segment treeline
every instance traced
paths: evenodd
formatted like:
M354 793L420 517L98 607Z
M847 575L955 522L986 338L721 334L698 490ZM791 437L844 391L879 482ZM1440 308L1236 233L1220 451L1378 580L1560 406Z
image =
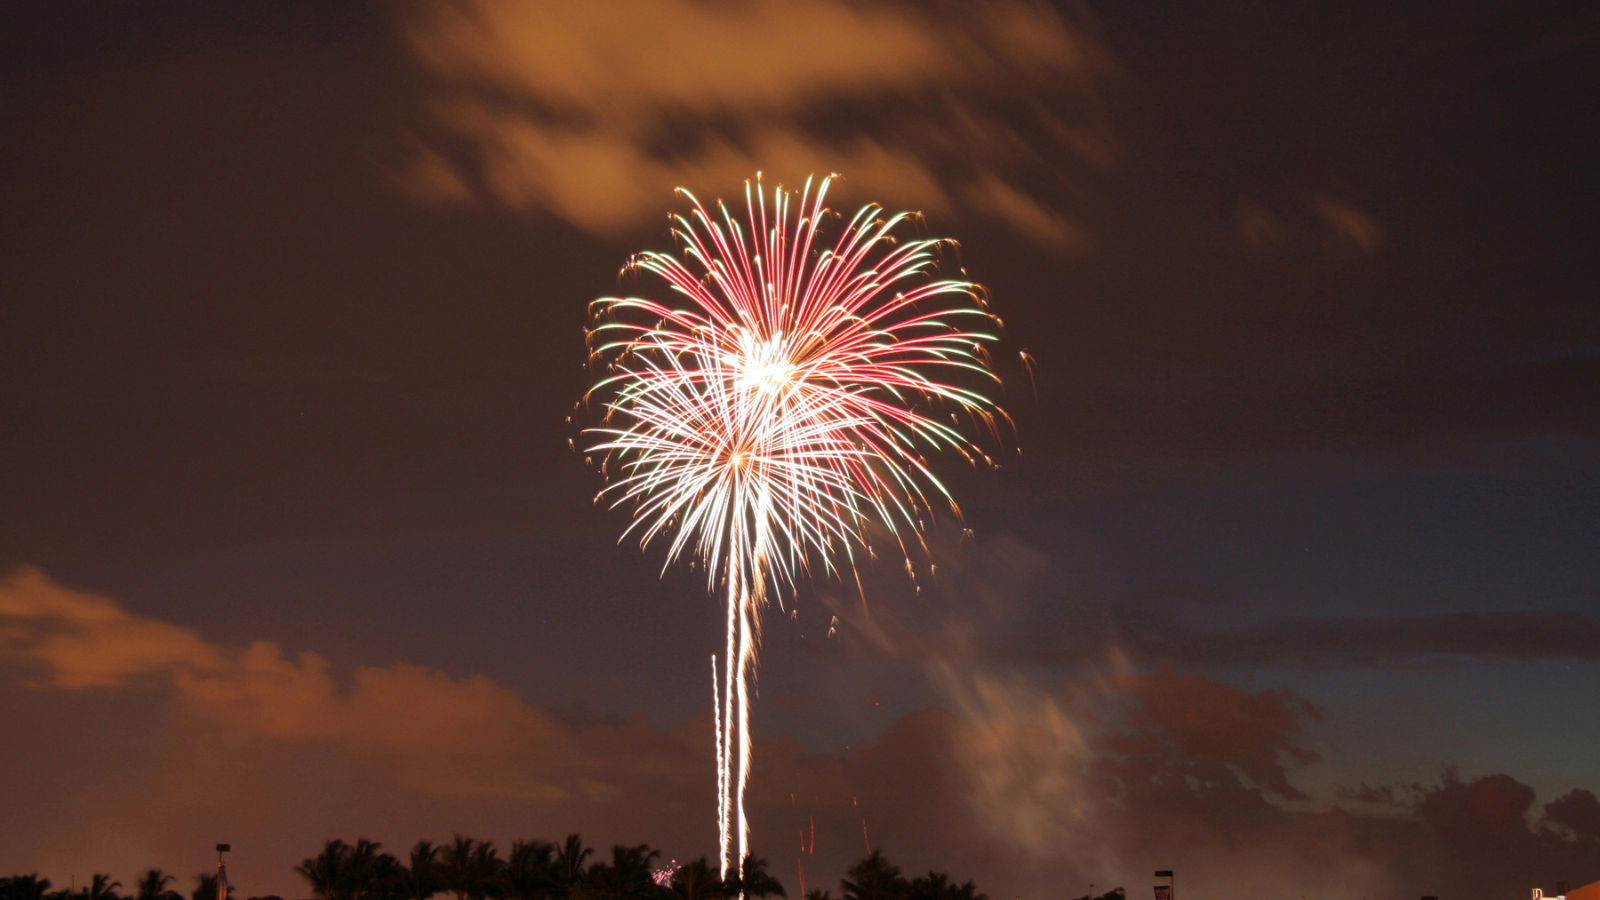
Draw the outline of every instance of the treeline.
M319 900L427 900L439 893L457 900L731 900L742 895L749 898L788 897L785 887L769 872L767 860L752 855L745 858L742 873L723 878L706 856L681 864L662 862L660 852L646 845L614 845L609 859L598 859L575 833L560 844L540 840L514 842L504 858L493 843L456 835L452 843L417 842L405 861L383 851L377 842L359 838L353 845L337 839L326 843L321 853L295 867ZM989 900L972 882L955 883L946 873L933 872L909 880L878 851L855 864L840 883L840 900ZM808 890L805 900L835 900L830 889Z
M216 874L203 872L196 875L194 888L186 895L170 887L178 878L159 869L149 869L143 873L130 893L121 893L124 885L107 874L94 873L88 884L76 889L52 889L52 882L36 873L0 878L0 900L217 900L218 883ZM275 895L264 897L254 897L249 900L282 900ZM229 895L240 896L237 886L231 886Z
M294 867L318 900L427 900L441 894L455 900L732 900L741 894L754 900L788 895L761 857L746 856L742 874L723 879L705 856L683 864L662 862L660 852L646 845L613 846L609 859L600 858L574 833L559 844L545 841L516 841L503 857L494 843L456 835L451 843L417 842L403 860L369 839L327 841L320 852ZM176 877L153 868L144 872L131 893L120 893L123 886L108 875L97 874L81 890L51 890L51 882L35 873L0 879L0 900L217 900L217 876L201 872L188 896L170 888ZM971 881L957 882L945 873L933 872L907 879L879 850L853 865L840 883L838 900L989 900ZM836 900L831 888L807 890L804 900ZM229 885L229 897L242 896L237 885ZM272 895L249 900L281 900Z

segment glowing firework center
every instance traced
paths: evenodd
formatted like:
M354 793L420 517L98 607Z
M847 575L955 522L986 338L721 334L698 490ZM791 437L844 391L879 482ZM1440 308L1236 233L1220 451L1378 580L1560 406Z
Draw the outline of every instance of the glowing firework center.
M960 427L964 420L994 435L1006 415L982 393L957 385L958 379L996 381L983 347L996 338L982 328L997 324L974 283L935 277L942 240L898 240L895 231L909 218L869 204L854 215L830 245L822 241L820 225L837 217L823 205L831 179L808 180L798 196L775 188L769 201L759 179L745 184L746 216L741 222L720 203L715 217L686 190L693 212L673 217L680 255L648 251L633 258L624 271L649 273L663 280L674 303L636 297L603 298L591 304L590 361L604 373L585 401L603 411L602 424L586 431L608 483L599 496L634 513L622 537L637 533L642 545L670 535L666 566L687 554L704 563L711 592L726 592L727 623L725 655L712 658L718 770L718 816L722 875L742 870L749 833L743 800L750 769L748 680L764 603L816 564L832 575L852 568L871 524L884 526L910 564L913 543L924 554L920 528L937 501L960 513L925 461L930 452L953 451L975 465L991 460Z

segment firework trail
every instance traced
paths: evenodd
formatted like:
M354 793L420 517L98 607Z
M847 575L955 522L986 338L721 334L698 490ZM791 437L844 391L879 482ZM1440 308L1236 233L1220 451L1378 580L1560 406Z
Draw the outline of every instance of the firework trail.
M692 211L672 217L678 253L647 251L632 257L623 273L652 275L666 285L665 299L608 296L590 304L590 362L603 373L586 398L604 409L602 424L585 432L608 482L599 497L633 511L622 537L667 541L666 566L687 555L704 565L711 592L726 591L728 629L720 676L713 656L722 873L743 863L749 837L743 799L751 768L749 707L762 609L813 567L835 577L855 567L858 553L875 556L869 537L885 534L907 559L927 553L920 532L938 505L960 510L928 466L932 453L953 451L975 465L993 463L964 429L998 435L1006 415L977 386L996 382L985 348L998 326L975 283L938 277L937 266L947 241L898 238L912 217L869 204L846 220L823 205L832 178L809 180L798 194L775 188L769 196L758 178L746 183L743 219L718 202L715 214L683 188ZM823 237L841 222L836 238Z

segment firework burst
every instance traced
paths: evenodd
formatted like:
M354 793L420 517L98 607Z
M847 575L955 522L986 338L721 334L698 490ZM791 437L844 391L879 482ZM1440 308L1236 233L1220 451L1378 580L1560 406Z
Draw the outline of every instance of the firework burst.
M590 304L589 359L603 374L587 398L603 410L602 424L586 431L608 482L599 497L633 510L624 537L667 541L666 565L687 556L703 563L711 592L727 592L727 635L721 680L713 658L718 768L718 815L723 875L745 858L748 834L743 798L750 768L749 685L762 608L813 567L834 575L853 571L859 552L872 553L869 531L888 536L907 559L925 552L921 530L937 506L960 511L927 462L933 453L954 453L974 464L993 464L971 435L997 433L1006 416L981 390L995 379L985 348L998 326L976 284L937 275L948 241L899 238L913 216L867 205L846 220L823 205L832 178L807 182L798 194L776 188L768 196L759 178L745 185L745 218L718 202L715 215L684 189L692 211L672 217L678 253L643 251L623 271L655 277L667 287L664 298L607 297Z

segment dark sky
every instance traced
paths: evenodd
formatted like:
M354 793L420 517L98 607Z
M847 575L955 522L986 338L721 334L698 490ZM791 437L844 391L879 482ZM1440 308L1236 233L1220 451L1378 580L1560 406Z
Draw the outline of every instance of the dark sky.
M1176 868L1189 891L1468 896L1600 880L1596 689L1600 684L1600 165L1600 15L1586 4L1215 3L1047 6L1024 3L636 2L607 4L12 3L0 17L0 714L14 726L0 746L0 869L82 883L92 871L203 870L218 839L236 846L230 873L247 894L307 894L291 867L332 837L371 836L395 851L458 831L500 843L579 830L593 844L648 842L679 860L716 852L708 655L720 646L721 610L698 576L617 539L626 515L598 507L567 416L593 376L584 366L584 312L635 250L665 247L674 185L732 199L758 169L772 182L837 171L836 204L923 209L930 232L951 236L1037 373L1010 367L1000 397L1017 420L1017 447L998 472L948 471L974 539L943 522L930 538L940 575L916 595L894 569L863 571L867 610L853 585L807 581L768 627L756 713L755 846L789 888L829 886L869 842L911 872L942 868L1000 897L1073 896Z

